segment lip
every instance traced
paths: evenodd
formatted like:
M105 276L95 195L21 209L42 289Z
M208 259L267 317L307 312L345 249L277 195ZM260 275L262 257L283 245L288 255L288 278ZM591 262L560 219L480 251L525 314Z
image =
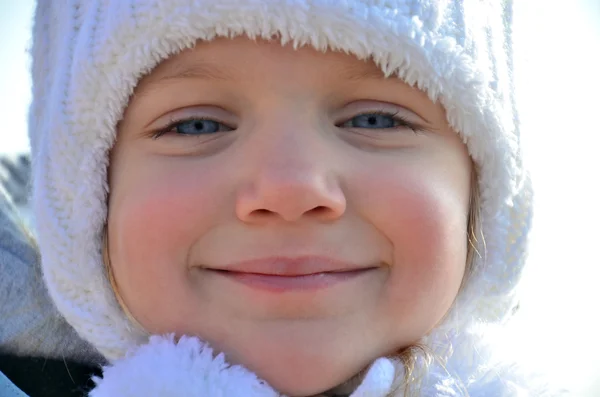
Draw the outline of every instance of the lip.
M363 269L350 271L313 273L308 275L290 276L269 275L265 274L223 271L216 271L222 276L228 279L245 285L254 289L270 292L279 293L295 291L312 291L327 288L339 283L352 280L368 272L374 270L374 268Z
M327 288L339 283L354 279L375 269L375 265L362 266L325 257L310 256L293 258L283 257L271 257L263 259L251 260L233 263L219 268L205 268L205 270L215 273L232 281L238 282L252 288L269 292L306 291Z
M213 269L214 270L243 273L251 273L263 275L280 276L306 276L319 273L347 272L375 267L371 265L367 266L355 264L327 257L317 256L285 257L275 256L272 257L242 261L233 263Z

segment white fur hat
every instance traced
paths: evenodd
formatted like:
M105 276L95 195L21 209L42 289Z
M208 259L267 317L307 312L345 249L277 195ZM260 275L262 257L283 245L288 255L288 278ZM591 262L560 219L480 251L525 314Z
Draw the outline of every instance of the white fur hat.
M438 337L459 346L480 323L500 323L510 314L515 304L515 290L524 264L526 240L531 220L531 188L521 160L519 130L512 88L511 1L387 0L76 0L65 1L39 0L36 12L33 40L33 96L29 127L33 161L33 203L45 282L58 309L77 332L110 360L122 357L126 351L145 342L147 338L131 324L118 305L106 276L101 256L102 232L106 220L108 154L114 142L117 124L139 79L170 55L194 45L197 40L209 40L217 36L279 37L281 42L349 52L361 59L372 58L386 74L396 75L426 92L431 99L443 103L449 122L463 138L479 171L483 241L479 243L474 269L446 320L425 341L434 351Z

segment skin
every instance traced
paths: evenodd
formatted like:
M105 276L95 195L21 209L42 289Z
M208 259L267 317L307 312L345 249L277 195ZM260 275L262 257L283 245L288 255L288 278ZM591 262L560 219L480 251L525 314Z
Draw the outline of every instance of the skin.
M118 138L111 154L108 229L109 255L119 293L131 314L148 332L197 335L228 356L229 362L243 364L280 391L297 397L320 393L346 381L381 356L391 354L418 341L444 317L458 293L465 269L471 162L464 144L447 123L443 107L430 101L426 95L395 78L384 78L376 65L345 54L293 48L278 43L237 38L202 43L168 59L140 81L118 128ZM320 289L267 292L230 280L205 269L250 259L278 256L297 257L319 255L373 269L360 276ZM191 118L213 119L224 125L181 123L170 129L173 122ZM364 117L378 125L393 128L373 128Z

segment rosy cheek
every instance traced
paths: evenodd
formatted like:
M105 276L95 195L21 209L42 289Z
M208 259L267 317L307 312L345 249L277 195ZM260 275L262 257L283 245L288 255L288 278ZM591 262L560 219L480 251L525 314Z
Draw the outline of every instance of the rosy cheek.
M114 186L109 209L110 257L120 292L128 308L143 325L149 328L161 328L159 323L165 321L165 313L172 312L174 302L193 302L191 281L188 276L188 255L195 242L210 226L217 202L210 173L201 174L201 170L185 168L185 164L177 164L177 159L174 164L133 172ZM167 298L163 291L170 291Z
M390 247L389 260L393 263L387 290L388 309L393 311L396 318L411 317L415 326L429 329L432 317L441 317L452 303L461 281L466 258L466 227L468 195L468 187L439 173L426 169L406 166L381 172L369 172L355 184L373 193L364 196L366 201L360 206L370 213L365 214L388 240Z

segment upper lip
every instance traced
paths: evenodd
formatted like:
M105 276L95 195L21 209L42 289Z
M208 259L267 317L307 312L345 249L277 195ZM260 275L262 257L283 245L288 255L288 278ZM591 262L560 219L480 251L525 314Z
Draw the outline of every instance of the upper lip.
M279 276L304 276L314 274L330 272L347 272L351 271L364 270L375 267L372 265L364 266L327 257L318 256L284 257L276 256L249 260L232 263L217 268L213 267L207 268L213 270Z

